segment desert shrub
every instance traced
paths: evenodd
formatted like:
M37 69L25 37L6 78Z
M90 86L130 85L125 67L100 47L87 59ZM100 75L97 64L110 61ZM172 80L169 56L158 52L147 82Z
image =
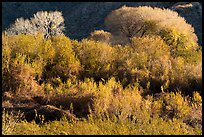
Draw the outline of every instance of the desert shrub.
M4 110L2 110L2 134L5 135L12 135L14 133L15 129L17 126L17 124L21 122L23 117L23 114L20 112L15 112L17 113L9 112L11 113L7 112L4 108Z
M80 117L85 117L90 114L96 117L101 117L106 118L107 114L111 117L115 115L121 120L126 120L133 112L135 108L139 108L142 100L139 89L137 86L124 89L120 83L116 82L116 81L113 77L105 83L101 82L100 81L98 85L93 79L85 79L82 83L82 81L75 83L70 80L64 83L60 82L59 86L53 86L50 84L44 82L42 86L45 92L46 97L48 98L49 104L66 109L70 109L71 105L73 110L72 110L74 114Z
M188 51L188 55L186 56L181 55L176 57L172 56L171 48L166 43L160 36L155 36L145 36L141 38L135 37L131 39L131 44L123 46L117 45L119 46L114 46L115 51L118 58L114 61L116 67L115 76L122 84L125 88L128 84L132 84L138 81L143 88L147 88L146 87L149 82L149 88L151 92L158 92L162 90L173 90L177 88L181 90L185 93L191 95L193 90L202 90L201 78L202 80L202 67L201 69L202 54L200 49Z
M164 112L168 117L173 118L182 119L186 118L190 113L191 111L190 102L189 104L189 99L187 97L183 96L182 96L181 92L175 92L177 93L170 92L172 93L168 93L164 96L163 100L164 100L165 107Z
M3 42L3 46L2 44L3 50L3 55L2 59L5 60L6 60L8 66L9 62L8 61L13 59L16 58L16 55L19 54L23 55L28 64L30 64L33 69L34 69L35 77L36 80L39 80L42 74L43 68L43 61L41 55L40 57L39 49L40 45L41 47L44 40L43 35L39 33L35 35L37 36L30 35L26 35L22 34L13 36L5 35L1 37L4 37Z
M26 122L22 122L18 124L15 129L12 133L16 135L27 135L31 134L38 135L74 135L72 134L79 135L131 135L187 135L185 134L192 135L201 135L203 131L199 130L196 130L186 125L180 121L175 119L176 120L170 121L166 121L160 118L152 118L148 124L128 122L123 122L123 123L109 119L101 120L103 119L98 119L90 117L88 120L85 120L73 122L66 120L55 121L48 123L46 123L40 126L36 124L33 122L30 123Z
M92 33L89 39L84 39L80 42L71 40L67 37L63 35L55 36L54 32L49 35L41 33L34 35L27 34L28 29L18 35L2 35L2 91L13 91L12 96L16 96L16 102L20 102L19 97L26 96L33 101L38 101L33 97L40 96L41 101L36 103L49 104L66 111L68 110L80 118L79 121L67 121L63 120L45 123L40 126L33 122L29 123L24 121L19 123L15 126L11 125L4 134L40 134L137 134L201 134L200 125L202 102L202 98L200 94L202 89L202 51L198 47L197 49L193 32L188 25L185 31L181 33L181 28L173 23L169 23L174 27L169 29L168 22L162 21L161 17L154 18L155 13L144 12L158 10L156 13L160 14L164 17L168 17L172 20L174 14L177 18L177 14L166 9L166 12L173 15L166 15L161 9L144 7L139 10L132 10L136 8L122 7L128 11L124 16L119 16L121 20L125 17L130 18L131 14L138 13L139 17L133 26L128 29L128 34L121 34L125 32L125 28L120 32L113 33L115 37L110 33L102 31L96 31ZM43 18L47 13L42 13L33 18ZM158 99L153 93L162 91ZM191 120L194 120L196 127L190 126ZM198 109L199 114L193 115L194 109ZM190 29L192 33L192 39L188 39L190 33ZM154 23L161 20L159 27ZM193 95L190 99L182 94L189 95ZM128 25L135 22L133 20L129 20ZM117 42L125 44L122 47ZM176 89L182 90L176 93ZM139 15L145 14L144 18ZM4 122L3 128L7 126ZM111 46L113 43L118 45ZM144 22L142 19L148 19ZM183 23L183 20L177 22ZM146 17L150 16L150 20Z
M92 32L89 37L90 40L99 41L103 42L110 43L112 35L111 37L111 33L107 32L103 30L97 30L93 32Z
M3 75L4 71L8 70L10 61L11 59L11 49L8 43L8 39L9 39L6 35L2 35L2 73Z
M145 64L135 63L139 65L141 65L136 68L140 69L145 68L145 67L150 71L152 76L157 76L161 75L165 76L164 71L167 71L168 71L170 54L170 50L168 46L160 37L145 37L141 38L134 38L133 37L131 46L132 46L134 54L138 55L138 58L136 55L135 60L146 58L146 62L143 63ZM154 72L154 68L155 69L156 69L155 71L160 71L158 72ZM159 66L157 69L157 63ZM159 74L159 73L163 73L164 74ZM131 65L134 66L135 68L135 65ZM167 73L169 72L165 72ZM144 67L141 67L142 66Z
M173 29L166 29L168 30L163 30L160 32L161 36L168 45L170 46L171 50L171 56L175 58L176 57L182 57L187 61L185 62L192 63L196 63L201 61L201 52L200 48L202 48L195 44L197 44L196 41L193 42L188 39L191 39L191 35L187 36L187 34L183 34L177 30Z
M193 92L193 102L198 105L202 105L202 98L200 94L198 93L200 92Z
M52 47L52 42L49 38L48 40L43 41L38 47L37 51L39 52L37 53L39 57L41 57L45 63L53 63L55 55L55 50L53 46Z
M97 90L96 97L94 99L93 110L92 110L95 115L99 116L105 114L110 105L111 101L111 100L113 97L112 90L114 90L115 89L117 93L117 89L119 91L121 87L120 85L117 85L114 79L110 79L106 84L104 84L101 82L100 82Z
M28 92L29 92L28 94L33 92L34 94L40 90L40 88L37 82L40 78L42 73L43 67L41 58L38 55L38 48L41 44L42 43L44 38L41 34L37 34L36 36L30 35L26 35L22 34L13 36L3 34L2 37L3 38L2 45L2 59L3 63L2 69L3 67L2 75L2 79L3 91L10 91L17 92L18 90L21 91L25 90L25 95L27 91ZM28 90L33 90L31 92Z
M74 50L81 63L83 67L83 71L81 75L83 78L88 77L92 77L96 79L97 80L101 80L101 78L106 79L107 79L113 74L115 67L114 69L114 64L113 62L115 58L115 53L113 47L109 46L107 43L94 41L84 39L80 42L73 42Z
M11 91L12 92L17 94L15 95L26 96L33 96L41 94L41 96L43 92L41 88L35 79L35 71L27 61L26 58L26 56L21 54L16 54L16 57L11 60L7 69L3 71L2 78L2 86L3 86L2 90L3 92L7 91Z
M151 112L150 110L151 114L151 115L156 116L162 117L163 103L163 102L162 98L158 98L160 99L155 99L152 101L151 108Z
M36 123L32 122L31 123L24 121L18 122L12 130L10 134L79 134L157 134L155 135L164 134L200 134L203 132L200 130L192 127L182 122L184 118L188 116L191 110L189 104L188 99L179 93L168 93L156 100L150 97L145 99L138 93L138 86L130 87L123 89L121 85L113 79L109 80L106 84L101 83L97 86L94 80L88 79L84 82L81 82L78 84L70 86L70 80L66 83L60 83L67 86L65 93L70 93L68 94L64 94L57 100L53 100L51 101L63 105L63 100L66 105L73 101L73 113L76 113L76 109L80 109L81 112L84 107L85 109L87 104L91 105L89 111L91 109L87 119L83 118L78 121L72 121L62 118L61 120L57 121L48 122L41 125L37 125ZM92 93L92 102L84 102L84 97L88 97ZM77 88L77 91L72 94L71 91ZM170 119L166 119L166 115L172 118ZM57 90L52 90L55 92ZM28 126L31 128L26 128Z
M117 72L118 72L117 76L119 77L120 81L123 81L122 84L127 83L124 85L131 84L132 84L138 80L142 86L146 86L147 82L150 82L153 87L150 89L158 90L162 84L168 80L169 71L170 67L169 61L170 55L170 50L168 46L160 37L155 37L145 36L147 37L139 38L133 38L130 47L129 45L121 47L117 47L117 52L120 57L120 58L116 60ZM159 85L155 82L160 81Z
M72 47L70 39L64 36L55 36L50 39L51 41L51 46L47 47L48 48L49 48L54 52L50 52L53 57L54 55L53 61L49 62L45 67L45 69L43 73L44 77L44 79L56 78L59 77L64 81L67 79L78 75L79 72L81 67L80 64L79 60L77 59L73 50ZM51 56L46 56L49 57Z
M52 37L50 36L54 36L63 34L64 26L64 19L61 12L57 11L51 12L44 11L40 11L33 15L35 16L29 19L31 20L28 19L18 18L15 22L10 28L6 30L6 33L9 35L28 34L36 35L39 31L43 33L45 39Z
M201 91L202 89L202 83L201 85L202 77L202 71L201 62L198 64L190 64L186 62L185 63L185 59L181 57L176 57L178 58L171 59L171 63L172 69L171 69L169 77L170 81L170 90L174 90L175 88L179 89L184 93L190 95L192 95L192 91L197 90L197 91Z
M172 29L168 28L166 29L161 30L159 34L168 45L171 46L172 50L173 53L176 54L176 50L191 50L196 47L197 47L196 42L197 42L196 38L195 40L191 40L192 38L195 34L191 37L192 36L186 36L188 35L186 34L191 35L187 33L191 33L187 31L185 35L185 30L182 31L182 30L179 31L178 29L170 28ZM192 34L193 32L193 31L191 32Z
M39 125L34 122L35 121L29 122L25 121L21 121L19 124L18 122L13 132L12 131L12 135L24 135L22 134L26 135L31 134L36 135L40 135L46 132L44 131L43 133Z
M145 6L141 7L129 7L123 6L123 7L111 12L107 17L105 21L106 26L108 27L114 38L120 38L123 42L118 41L118 44L124 45L124 47L116 46L117 53L120 58L116 60L117 76L124 86L134 82L137 78L140 82L140 83L144 88L149 81L151 91L161 89L161 90L170 88L172 90L178 88L188 94L194 90L202 90L201 81L201 68L199 68L202 58L201 48L197 45L197 37L194 32L194 28L186 22L184 18L180 17L177 13L168 9L153 8ZM193 70L191 73L190 69Z
M93 103L91 109L91 115L93 115L95 117L101 118L105 118L109 117L112 118L117 117L119 121L124 121L131 117L135 111L136 109L140 108L142 100L142 98L139 92L140 92L138 87L137 86L124 89L120 83L116 82L115 78L111 78L111 79L106 82L108 83L103 84L100 82L97 89L97 92L94 93Z
M113 11L108 15L105 21L105 23L107 27L113 35L119 35L124 37L129 38L129 43L131 38L136 37L142 37L146 35L158 35L162 37L166 43L170 46L175 46L180 45L178 46L188 47L197 46L197 36L195 35L193 27L187 23L186 23L185 19L179 16L178 13L167 9L154 8L146 6L134 7L129 7L123 6L123 7Z
M29 56L30 58L34 57L34 54L36 51L35 52L37 45L38 47L37 42L37 41L34 36L30 35L21 34L16 36L11 36L9 40L11 40L11 42L9 42L9 45L12 49L12 56L15 56L16 53L21 53L21 54Z
M43 83L42 86L45 91L46 98L49 103L50 104L55 106L59 108L65 109L67 110L68 109L78 117L86 117L90 112L90 108L92 108L93 103L93 99L98 90L97 91L97 86L93 79L85 79L85 81L84 82L80 81L75 81L75 82L70 79L63 83L61 82L60 78L56 78L54 82L58 81L58 85L57 86L53 86L53 84L47 83Z
M172 48L171 51L171 56L174 58L180 57L184 58L185 62L189 64L198 64L202 62L202 47L198 47L193 49L189 49L177 47L176 48Z

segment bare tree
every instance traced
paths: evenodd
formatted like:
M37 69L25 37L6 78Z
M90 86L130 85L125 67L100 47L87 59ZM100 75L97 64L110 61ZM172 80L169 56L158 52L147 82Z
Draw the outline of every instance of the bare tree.
M32 34L36 32L33 30L37 30L36 29L30 21L31 20L21 18L17 18L19 19L16 19L15 23L11 25L11 27L5 31L5 33L11 35L26 34Z
M61 12L56 11L54 12L50 12L44 11L46 12L40 11L42 12L37 12L36 15L35 13L33 18L31 18L31 21L34 26L35 24L35 26L37 30L35 31L39 30L42 31L45 37L45 38L49 38L51 36L60 35L64 29L64 19Z
M40 11L33 15L35 16L30 19L31 20L21 18L17 19L13 25L8 29L7 28L6 33L10 35L27 34L31 34L35 35L38 32L42 32L44 36L46 39L52 36L63 34L64 26L64 19L61 12L57 11L51 12L44 11Z

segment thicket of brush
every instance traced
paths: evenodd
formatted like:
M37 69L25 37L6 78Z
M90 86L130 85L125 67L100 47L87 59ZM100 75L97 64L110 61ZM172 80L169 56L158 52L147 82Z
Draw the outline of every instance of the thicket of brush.
M68 110L79 118L79 121L61 119L60 121L44 122L42 117L40 126L34 122L29 123L24 120L17 121L15 115L8 115L5 111L3 114L3 134L202 134L202 117L196 118L198 109L202 111L202 99L201 95L202 85L202 50L196 43L192 44L193 38L187 39L188 35L184 36L174 31L168 29L169 31L162 30L157 34L148 34L141 37L128 37L128 42L122 44L115 41L118 37L122 38L120 33L117 35L101 31L93 32L89 38L80 41L72 40L65 36L61 35L46 37L43 33L31 34L22 34L14 35L2 34L2 88L3 94L8 92L18 99L18 96L28 98L32 98L36 96L42 96L47 102L47 104L52 105L64 110Z

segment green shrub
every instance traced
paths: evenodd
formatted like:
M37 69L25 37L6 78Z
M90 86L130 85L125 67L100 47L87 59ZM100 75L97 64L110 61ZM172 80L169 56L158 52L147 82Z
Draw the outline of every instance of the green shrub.
M198 93L200 92L193 92L193 102L199 105L202 105L202 98L200 94Z
M2 35L2 75L4 72L5 71L9 69L9 65L11 58L11 51L12 51L8 43L9 41L8 42L9 37L5 35Z
M171 118L183 119L189 115L191 111L191 109L189 101L187 98L188 97L183 97L180 92L175 93L171 92L171 93L165 95L163 99L164 99L165 107L165 113Z
M146 36L147 37L139 38L133 38L130 46L118 47L117 50L118 56L120 56L120 58L116 60L118 76L120 80L127 84L129 83L133 84L137 79L143 85L141 86L146 86L147 82L149 81L154 87L150 89L152 89L157 90L162 84L168 80L169 71L170 67L169 61L170 55L170 50L168 46L160 37ZM160 85L156 85L156 81L160 81Z
M51 55L54 56L53 61L49 62L45 67L43 74L46 80L47 79L55 78L59 77L64 81L66 81L66 79L77 76L81 68L80 62L79 61L76 57L74 51L73 51L70 39L64 36L55 36L50 39L51 41L51 46L47 47L51 49L51 51L49 51ZM48 60L50 57L50 56L46 56L49 57Z
M11 112L12 113L7 112L4 108L4 110L2 110L2 134L5 135L11 135L14 133L16 126L17 128L18 123L22 122L23 114L20 112L15 113Z
M33 68L31 66L26 60L26 55L16 54L16 57L12 59L9 63L9 67L3 71L2 78L2 83L3 89L2 87L3 92L8 91L24 96L33 96L41 94L41 96L43 92L42 92L41 88L35 79L35 72Z
M5 44L1 45L3 46L3 60L7 60L7 67L9 63L8 61L11 60L16 57L17 54L21 54L21 55L25 56L25 61L26 59L27 63L31 65L31 66L35 71L34 70L36 80L40 79L42 72L43 67L42 60L38 54L38 49L41 44L42 43L44 38L43 38L41 34L39 34L35 36L30 35L26 35L20 34L21 35L11 36L5 35L3 41ZM8 55L9 53L9 57Z
M83 67L82 77L92 77L96 79L97 80L101 80L101 78L106 79L111 78L109 77L113 74L115 67L114 69L114 64L113 62L115 58L115 55L114 48L110 46L106 43L93 41L84 39L80 42L75 42L74 45L73 43L76 54L80 61Z

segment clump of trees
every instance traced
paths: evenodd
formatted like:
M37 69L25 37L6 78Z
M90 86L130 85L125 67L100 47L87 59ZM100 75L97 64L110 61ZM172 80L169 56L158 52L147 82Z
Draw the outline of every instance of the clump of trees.
M152 90L170 89L179 88L184 90L201 89L202 69L201 68L202 54L201 49L197 43L197 39L192 26L186 23L185 19L179 16L176 12L166 9L154 8L145 6L143 7L124 7L111 12L106 18L105 23L111 32L100 30L92 32L89 38L81 41L73 41L66 37L61 35L64 28L63 18L61 12L38 12L29 20L17 19L16 23L10 28L6 32L3 36L3 69L9 69L9 61L18 57L16 53L23 55L28 64L31 63L30 67L34 70L34 76L37 81L41 83L44 81L49 82L56 78L60 78L64 83L67 79L74 78L81 80L88 78L93 78L97 81L103 81L114 77L125 87L138 81L144 88L148 83L152 83L148 87ZM119 40L123 45L118 44ZM38 29L43 31L37 31Z
M189 48L193 47L197 45L197 37L194 32L194 28L189 24L188 24L184 18L178 15L178 13L168 9L154 8L146 6L134 7L129 7L123 6L123 7L113 11L108 15L105 21L105 23L107 27L112 34L117 36L121 36L121 38L125 38L129 39L129 43L131 38L136 37L142 37L146 35L157 35L161 36L164 41L170 46L184 46L185 48Z
M113 12L106 18L106 23L109 28L110 32L99 30L91 33L91 36L80 41L70 39L62 33L63 17L57 20L54 15L61 16L59 12L52 13L44 12L37 13L31 20L24 20L18 21L2 35L2 85L3 97L8 99L6 93L16 97L4 103L17 101L22 102L26 100L32 101L40 98L40 102L58 107L65 110L69 110L78 117L88 117L93 122L93 117L103 122L107 118L117 123L126 122L133 122L130 127L136 124L137 128L143 126L149 134L156 132L161 133L175 133L175 129L169 132L170 128L177 123L176 129L177 133L182 134L188 131L186 127L190 125L200 123L195 120L193 112L202 109L202 97L199 95L202 90L202 52L197 43L197 38L193 31L193 28L182 18L176 13L169 10L147 7L139 7L133 8L127 7L123 7ZM157 123L155 127L162 125L168 128L159 128L154 131L149 132L149 125L151 128L153 123ZM57 22L57 28L53 29L52 22ZM200 131L200 127L196 124L195 132ZM170 124L166 123L168 120Z
M63 34L63 30L65 29L64 20L64 19L61 12L57 11L51 12L43 11L42 11L35 13L33 18L27 19L20 18L16 19L15 23L11 25L11 27L5 31L9 35L27 34L31 34L36 35L39 31L43 33L43 34L46 39L57 35Z

